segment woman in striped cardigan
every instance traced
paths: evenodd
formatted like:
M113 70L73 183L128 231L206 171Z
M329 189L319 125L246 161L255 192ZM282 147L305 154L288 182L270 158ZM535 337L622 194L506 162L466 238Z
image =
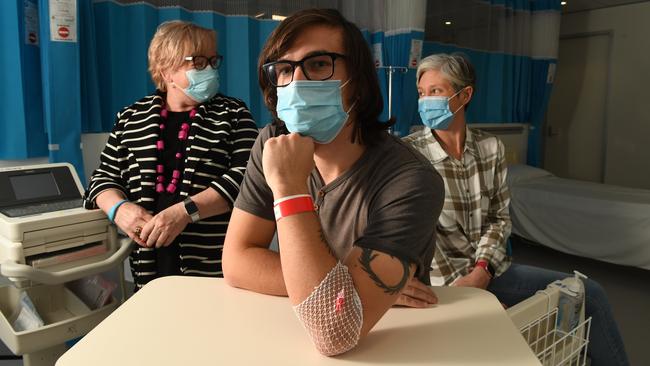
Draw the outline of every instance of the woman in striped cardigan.
M148 51L149 70L158 90L118 113L115 126L102 153L100 166L94 171L84 198L85 208L101 208L113 223L138 244L131 254L130 263L137 290L152 279L167 275L222 276L221 257L224 237L228 224L233 203L237 196L252 146L258 134L257 127L243 101L218 94L218 68L222 58L216 51L216 32L186 22L173 21L161 24L152 40Z

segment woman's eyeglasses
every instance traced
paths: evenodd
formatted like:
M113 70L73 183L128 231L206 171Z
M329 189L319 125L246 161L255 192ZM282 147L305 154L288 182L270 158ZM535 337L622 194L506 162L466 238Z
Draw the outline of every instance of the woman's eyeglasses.
M192 62L195 69L198 70L203 70L209 65L214 69L218 69L222 62L223 58L222 54L210 57L202 56L185 56L184 60Z

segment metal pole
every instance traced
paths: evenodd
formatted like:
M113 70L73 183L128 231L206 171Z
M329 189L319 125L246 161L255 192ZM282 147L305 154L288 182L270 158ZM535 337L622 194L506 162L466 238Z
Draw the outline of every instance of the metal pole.
M388 84L389 82L388 89L388 108L389 120L392 116L392 83L393 73L394 71L392 67L393 66L389 66L388 73Z
M388 73L388 108L389 120L392 116L392 103L393 73L399 70L401 73L405 73L408 71L408 67L393 66L379 66L378 69L385 69ZM388 132L393 133L392 127Z

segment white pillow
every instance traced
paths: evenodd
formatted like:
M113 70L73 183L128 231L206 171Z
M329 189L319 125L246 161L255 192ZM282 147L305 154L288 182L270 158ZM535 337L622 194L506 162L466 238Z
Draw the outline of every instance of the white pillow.
M509 187L515 184L524 182L532 179L550 176L553 176L553 174L545 170L527 165L519 164L508 165L507 183Z

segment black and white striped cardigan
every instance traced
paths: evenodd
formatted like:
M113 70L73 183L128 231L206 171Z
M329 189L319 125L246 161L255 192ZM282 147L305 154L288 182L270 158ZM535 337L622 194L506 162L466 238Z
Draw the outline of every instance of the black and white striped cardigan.
M190 128L180 189L180 198L198 193L209 187L215 189L232 206L238 194L252 146L258 134L258 130L247 107L242 101L219 94L198 107ZM115 188L125 193L129 200L142 206L150 212L155 211L157 194L155 187L157 157L156 142L159 138L160 113L163 101L163 93L158 93L144 98L119 112L115 124L100 158L100 166L94 171L84 198L84 206L89 209L97 208L95 199L104 189ZM225 234L230 217L230 212L201 220L193 224L189 224L179 236L181 272L187 275L210 276L222 276L221 259ZM156 255L154 249L138 247L131 253L130 262L135 284L139 288L156 277Z

